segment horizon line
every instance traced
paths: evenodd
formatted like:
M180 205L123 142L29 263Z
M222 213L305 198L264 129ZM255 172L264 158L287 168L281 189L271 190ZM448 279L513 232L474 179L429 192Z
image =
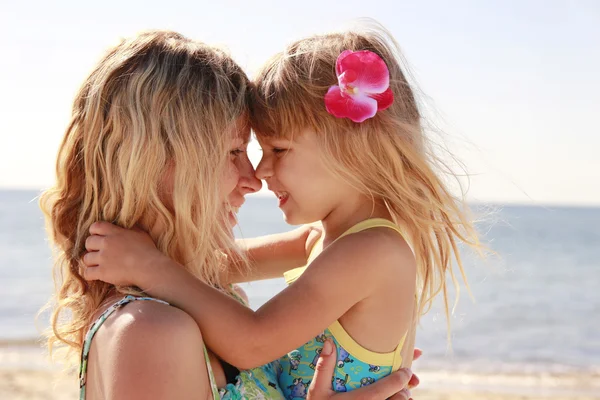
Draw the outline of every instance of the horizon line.
M467 203L475 205L509 206L546 207L573 208L600 208L600 203L588 202L573 203L558 201L513 200L485 199L467 199ZM34 187L4 187L0 186L0 192L40 192L44 190L44 188ZM275 196L270 192L263 189L259 192L247 195L248 197L269 198L275 198Z

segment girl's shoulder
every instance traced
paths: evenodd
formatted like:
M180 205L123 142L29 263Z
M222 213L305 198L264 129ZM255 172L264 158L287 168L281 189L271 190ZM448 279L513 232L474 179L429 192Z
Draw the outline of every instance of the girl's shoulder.
M387 280L392 276L403 278L410 278L416 274L416 262L412 251L406 240L396 231L385 227L375 227L341 237L322 251L312 262L306 272L318 269L329 270L331 274L341 274L358 276L367 281Z
M346 254L351 258L361 254L361 258L367 258L373 262L383 265L397 266L401 264L407 267L414 264L416 265L414 255L412 250L405 238L396 231L387 227L373 227L342 237L329 247L337 246L339 253Z

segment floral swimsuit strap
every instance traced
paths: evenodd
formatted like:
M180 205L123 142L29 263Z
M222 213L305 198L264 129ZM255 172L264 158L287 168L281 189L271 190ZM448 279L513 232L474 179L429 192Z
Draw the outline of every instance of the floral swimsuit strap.
M80 400L85 400L86 394L86 382L88 357L92 340L94 336L100 327L107 319L111 315L116 311L132 301L143 300L155 301L163 304L170 305L167 302L157 299L149 297L139 297L128 295L123 298L112 305L99 316L91 326L86 336L83 344L80 362L79 376L80 390ZM207 353L206 347L204 345L204 356L206 361L213 397L215 399L219 399L219 394Z

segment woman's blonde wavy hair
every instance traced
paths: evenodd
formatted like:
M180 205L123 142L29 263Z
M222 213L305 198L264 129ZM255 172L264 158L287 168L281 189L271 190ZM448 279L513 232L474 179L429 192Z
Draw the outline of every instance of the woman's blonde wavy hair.
M223 223L223 200L219 194L221 171L225 169L232 133L241 119L248 116L248 78L239 66L224 52L170 31L152 31L124 40L106 54L83 84L75 98L71 120L59 150L56 168L57 184L42 194L40 202L58 256L54 267L55 293L48 344L51 352L54 344L63 343L70 349L79 351L92 316L110 294L139 292L136 288L118 288L100 281L86 282L80 273L88 230L93 222L104 220L129 229L139 224L149 229L159 250L183 265L199 279L217 287L222 287L219 277L223 264L223 252L234 252L233 239ZM171 171L174 181L172 192L163 183L166 170ZM154 232L152 226L162 227Z
M466 284L466 279L458 248L460 242L479 248L480 242L463 198L454 197L440 176L440 170L446 170L444 163L433 152L424 129L422 118L414 93L401 68L401 56L397 43L384 28L378 25L363 32L347 32L314 36L295 42L271 59L257 74L251 107L252 125L258 137L270 138L287 137L300 134L307 127L317 132L324 162L336 175L372 198L385 204L395 222L404 229L416 256L417 264L418 315L422 315L429 310L436 295L442 292L449 328L450 316L446 277L450 276L458 291L459 287L452 265L454 259ZM394 95L394 102L391 107L362 123L336 118L325 110L324 97L330 87L338 83L335 71L336 58L345 50L369 50L379 55L386 63L390 72L390 86Z

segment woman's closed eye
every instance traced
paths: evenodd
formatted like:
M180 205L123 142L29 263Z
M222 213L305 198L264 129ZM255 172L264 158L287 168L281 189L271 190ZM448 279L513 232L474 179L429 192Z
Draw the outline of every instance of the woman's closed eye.
M230 154L231 156L236 157L245 152L245 150L241 148L231 149Z

